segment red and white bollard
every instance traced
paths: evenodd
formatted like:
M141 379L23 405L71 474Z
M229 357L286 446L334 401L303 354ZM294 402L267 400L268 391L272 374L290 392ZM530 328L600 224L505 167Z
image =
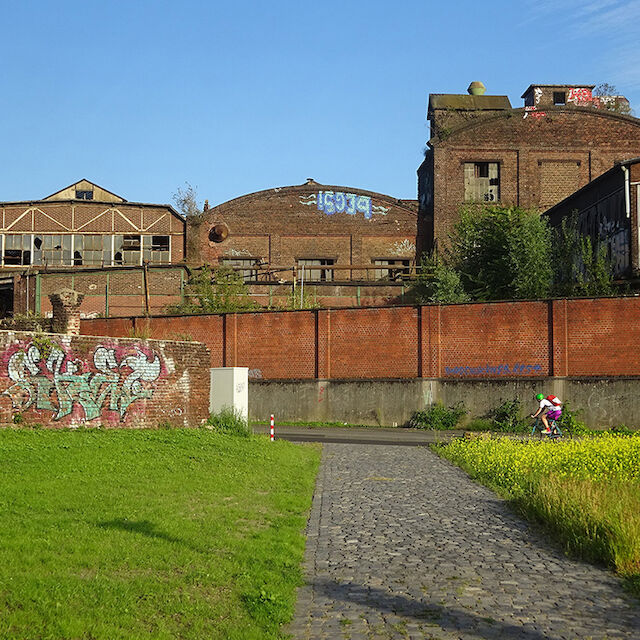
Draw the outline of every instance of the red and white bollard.
M270 440L274 442L275 437L274 422L274 415L272 414L270 418Z

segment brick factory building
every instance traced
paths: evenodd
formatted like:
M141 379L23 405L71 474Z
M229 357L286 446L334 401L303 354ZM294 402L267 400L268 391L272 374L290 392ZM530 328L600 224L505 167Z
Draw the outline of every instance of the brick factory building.
M185 252L185 221L171 206L131 202L87 180L81 180L41 200L0 203L2 216L0 234L0 315L22 312L46 313L51 310L47 294L62 288L72 288L85 294L85 310L91 314L139 314L152 309L158 311L168 304L181 300Z
M471 83L468 95L430 94L427 117L432 129L424 161L418 170L418 194L421 223L428 247L444 243L458 218L460 206L466 203L515 205L530 208L547 209L620 162L640 155L640 120L614 110L629 111L627 100L620 96L594 97L592 85L530 85L522 96L525 106L513 109L507 96L484 95L483 83Z
M418 228L417 201L401 200L383 194L346 187L320 184L309 178L305 184L271 189L242 196L206 210L201 218L189 223L188 260L190 264L229 265L240 271L258 298L266 282L282 285L296 280L312 284L325 303L337 302L341 295L335 289L342 284L352 285L357 282L363 288L374 287L382 281L390 282L391 291L379 291L375 302L399 296L403 278L409 275L421 250L423 241ZM349 305L355 302L347 296Z

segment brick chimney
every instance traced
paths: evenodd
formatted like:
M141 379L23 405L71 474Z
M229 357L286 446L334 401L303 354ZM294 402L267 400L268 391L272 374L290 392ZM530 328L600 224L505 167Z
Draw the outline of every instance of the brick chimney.
M52 332L73 335L79 335L80 331L80 313L79 308L85 294L69 289L64 289L48 295L53 307Z

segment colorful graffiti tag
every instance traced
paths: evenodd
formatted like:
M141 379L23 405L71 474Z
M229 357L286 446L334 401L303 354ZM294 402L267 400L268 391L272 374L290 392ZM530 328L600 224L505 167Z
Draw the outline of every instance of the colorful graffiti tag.
M319 191L319 192L300 197L300 203L307 206L316 205L318 211L322 211L327 215L332 215L336 213L346 213L350 215L355 215L363 212L365 219L371 219L373 213L384 215L389 211L389 207L377 206L373 206L371 197L352 193L337 192L331 191Z
M70 415L80 421L89 421L100 417L103 411L113 412L111 419L123 420L131 404L138 400L152 397L155 389L154 384L161 375L161 362L159 356L153 352L137 346L132 348L97 346L93 354L93 370L87 361L74 356L57 345L40 345L32 343L14 346L5 352L3 359L6 367L6 373L13 384L0 395L7 396L11 399L14 410L24 411L30 408L54 412L54 420L58 421Z
M567 104L574 104L578 106L587 105L591 105L594 100L591 89L587 87L582 87L578 88L571 88L568 95L567 100Z

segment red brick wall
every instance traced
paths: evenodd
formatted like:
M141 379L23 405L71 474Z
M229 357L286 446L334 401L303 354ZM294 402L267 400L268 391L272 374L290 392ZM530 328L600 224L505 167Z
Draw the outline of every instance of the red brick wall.
M640 373L640 298L633 297L522 302L482 303L443 306L397 307L233 314L222 316L201 316L82 320L81 332L96 335L144 335L147 327L152 338L179 337L204 341L210 349L212 366L248 366L252 378L279 379L369 379L431 377L456 378L490 378L558 376L628 376Z
M204 344L196 343L82 336L76 337L48 334L0 331L0 423L11 423L17 415L24 424L38 424L53 428L87 426L122 427L132 428L153 427L168 423L174 426L199 426L208 416L210 355ZM126 333L125 323L121 321L113 324Z

